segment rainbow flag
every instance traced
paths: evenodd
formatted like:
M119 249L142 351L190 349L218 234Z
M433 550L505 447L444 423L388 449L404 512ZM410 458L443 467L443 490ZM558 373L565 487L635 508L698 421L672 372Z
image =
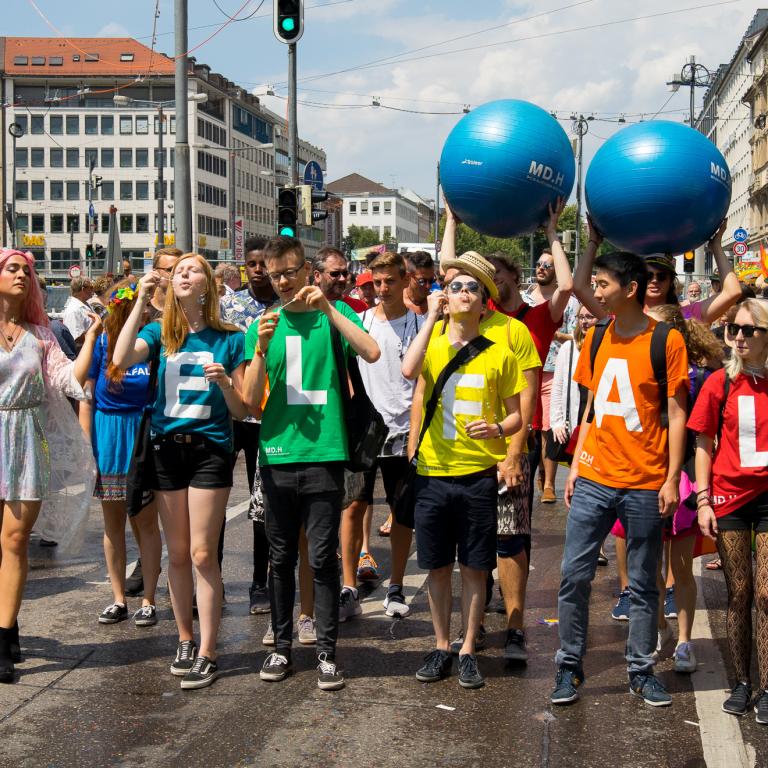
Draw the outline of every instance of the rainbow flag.
M768 278L768 252L765 247L761 240L759 246L760 254L761 272L763 277Z

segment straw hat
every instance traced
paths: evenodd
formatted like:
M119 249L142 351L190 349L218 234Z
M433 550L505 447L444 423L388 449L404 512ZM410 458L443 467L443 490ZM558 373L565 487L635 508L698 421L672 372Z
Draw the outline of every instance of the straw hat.
M471 275L481 282L493 299L498 299L498 291L494 281L496 271L492 264L477 252L469 251L456 258L441 261L441 266L445 272L450 269L457 269L465 272Z

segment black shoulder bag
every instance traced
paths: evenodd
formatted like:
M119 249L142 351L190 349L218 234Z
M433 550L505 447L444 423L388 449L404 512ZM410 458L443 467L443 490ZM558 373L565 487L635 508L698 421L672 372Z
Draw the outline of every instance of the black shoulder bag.
M140 513L143 508L153 500L154 496L152 490L156 485L156 477L151 440L151 419L156 393L156 387L160 353L151 360L150 374L148 388L148 399L143 411L137 432L126 479L126 500L127 514L132 517Z
M424 419L420 432L414 455L406 473L398 483L394 491L393 510L396 521L402 525L410 528L414 528L415 486L416 472L419 449L434 416L441 393L449 377L460 367L469 362L495 343L483 336L478 336L463 347L447 364L438 376L429 400L426 405Z

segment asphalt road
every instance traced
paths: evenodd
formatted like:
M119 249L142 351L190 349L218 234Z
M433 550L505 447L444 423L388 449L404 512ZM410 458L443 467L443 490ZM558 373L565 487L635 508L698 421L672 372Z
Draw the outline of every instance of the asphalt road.
M693 677L674 674L668 654L657 670L674 697L672 708L653 709L628 693L623 653L626 625L609 619L616 587L613 567L599 569L592 596L589 652L582 700L569 708L552 708L547 701L554 677L553 657L557 644L556 603L565 516L562 504L537 507L534 517L534 548L527 614L530 660L527 666L507 667L502 658L504 616L488 613L489 648L479 655L487 686L474 692L460 689L455 677L433 685L418 683L413 675L433 643L423 575L410 561L406 588L413 611L404 621L387 618L381 605L386 582L363 588L365 614L341 626L338 660L345 673L347 688L334 694L317 690L313 648L295 647L295 674L280 685L261 682L257 674L268 650L260 645L268 617L248 615L251 524L245 517L245 475L239 466L230 508L224 569L227 597L219 645L221 677L210 689L184 692L167 670L177 643L164 577L158 602L160 624L140 630L129 621L109 627L97 624L97 615L111 600L101 553L101 515L94 504L85 548L77 558L66 559L33 543L31 575L20 617L24 661L16 685L0 686L0 766L13 768L83 766L208 766L318 766L422 768L437 766L500 768L609 766L707 768L768 765L768 729L755 725L753 715L737 720L717 711L728 685L724 633L725 593L721 573L704 571L699 584L709 610L700 612L696 648L702 664ZM373 535L373 552L386 577L389 560L388 541ZM382 499L377 500L374 531L385 517Z

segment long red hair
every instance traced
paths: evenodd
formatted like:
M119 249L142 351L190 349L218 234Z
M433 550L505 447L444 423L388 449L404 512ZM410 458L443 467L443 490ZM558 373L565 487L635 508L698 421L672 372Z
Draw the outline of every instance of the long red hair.
M30 270L30 276L27 294L22 304L22 311L21 320L28 323L45 327L49 327L49 320L45 310L44 301L34 264L34 256L29 252L23 252L15 249L3 248L0 252L0 270L2 270L9 259L14 256L20 256L25 260Z

